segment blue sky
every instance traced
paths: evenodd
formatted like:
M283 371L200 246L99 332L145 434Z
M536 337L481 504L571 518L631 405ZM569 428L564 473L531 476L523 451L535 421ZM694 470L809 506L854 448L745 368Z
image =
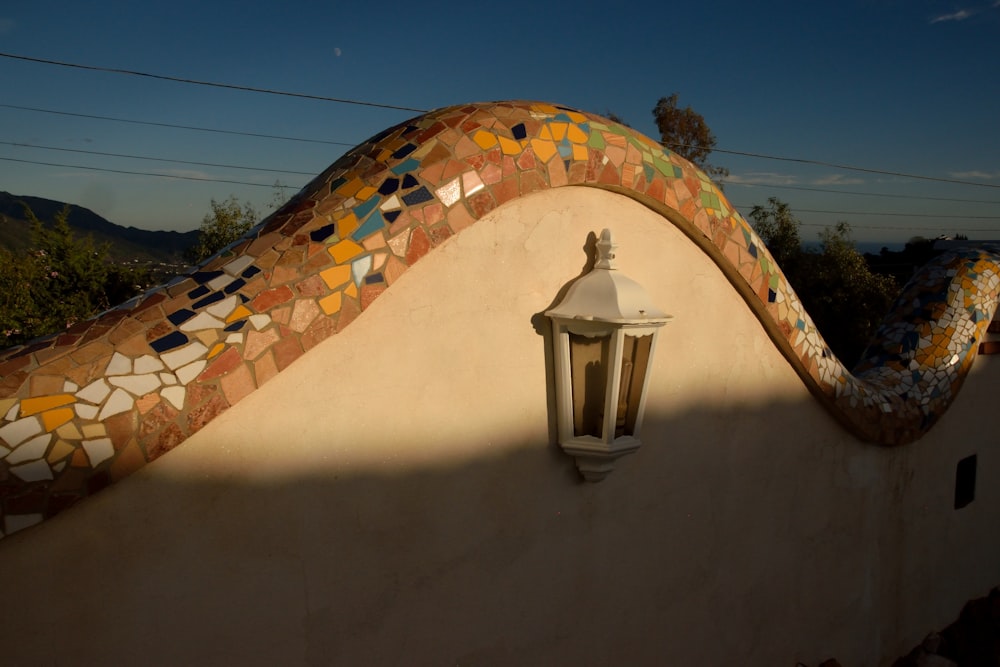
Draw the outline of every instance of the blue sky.
M730 168L724 191L741 212L776 195L798 212L805 241L841 219L852 224L857 241L901 242L917 234L966 233L972 238L1000 239L1000 1L862 0L841 2L591 3L318 2L251 3L214 0L160 2L39 0L0 7L0 53L421 109L482 100L531 99L554 102L598 113L613 111L642 133L656 136L651 111L658 98L674 93L706 118L723 150L855 166L888 173L875 173L716 152L711 162ZM0 57L0 190L73 202L88 207L116 223L147 229L196 229L212 200L234 195L266 211L276 179L296 190L350 147L415 113L214 88L112 73L81 70ZM12 107L312 139L347 144L287 141L117 122ZM299 172L303 174L245 170L94 155L68 149ZM31 161L213 179L202 182L35 164ZM968 185L905 178L894 174L917 174L978 184Z

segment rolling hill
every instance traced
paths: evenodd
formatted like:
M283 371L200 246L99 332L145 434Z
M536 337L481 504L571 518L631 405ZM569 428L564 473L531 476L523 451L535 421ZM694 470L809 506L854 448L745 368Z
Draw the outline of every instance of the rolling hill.
M184 264L184 252L196 243L199 232L151 231L118 225L107 220L88 209L71 204L37 197L15 195L0 190L0 248L11 250L21 250L27 248L31 242L30 226L24 208L26 204L44 224L50 224L56 215L67 205L71 209L67 220L78 237L91 236L97 246L108 244L108 254L111 259L118 262L137 260L141 262L159 262L171 264Z

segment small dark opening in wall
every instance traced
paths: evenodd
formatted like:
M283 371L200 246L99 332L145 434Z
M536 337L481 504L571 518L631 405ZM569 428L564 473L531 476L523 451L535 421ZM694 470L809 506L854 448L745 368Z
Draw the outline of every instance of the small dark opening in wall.
M956 479L954 503L954 509L960 509L968 505L974 500L975 494L977 459L977 455L974 454L963 459L958 462L956 470Z

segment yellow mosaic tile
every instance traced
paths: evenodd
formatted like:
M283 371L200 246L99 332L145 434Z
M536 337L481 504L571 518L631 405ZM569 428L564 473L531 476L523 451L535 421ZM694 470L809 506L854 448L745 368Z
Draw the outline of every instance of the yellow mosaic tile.
M365 252L364 248L350 239L346 239L328 248L330 254L338 264L342 264L357 256Z
M349 265L341 264L322 271L320 275L323 280L330 289L335 289L348 282L351 278L351 269Z
M61 426L68 423L75 418L75 409L67 407L63 407L46 411L40 414L42 420L43 426L46 432L51 432Z
M327 316L338 313L340 311L342 303L342 292L336 292L319 300L319 306Z
M76 402L76 398L70 394L56 394L58 395L44 396L33 398L27 398L21 401L20 406L20 413L22 417L33 415L51 409L71 404Z
M489 150L498 144L498 138L494 133L481 130L476 133L473 137L473 139L477 145L484 150Z
M502 152L506 155L518 155L523 150L520 142L500 135L498 138Z
M540 139L532 139L530 144L536 156L544 163L548 162L558 151L556 145L551 141L547 141Z
M253 314L250 310L243 305L238 305L226 319L227 324L246 318Z

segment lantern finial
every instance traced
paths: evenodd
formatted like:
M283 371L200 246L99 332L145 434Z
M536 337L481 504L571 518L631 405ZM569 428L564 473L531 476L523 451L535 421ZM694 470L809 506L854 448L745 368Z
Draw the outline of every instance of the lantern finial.
M614 265L615 255L615 251L618 246L613 242L610 230L605 227L602 231L599 239L596 244L598 255L594 268L615 270L618 268Z

